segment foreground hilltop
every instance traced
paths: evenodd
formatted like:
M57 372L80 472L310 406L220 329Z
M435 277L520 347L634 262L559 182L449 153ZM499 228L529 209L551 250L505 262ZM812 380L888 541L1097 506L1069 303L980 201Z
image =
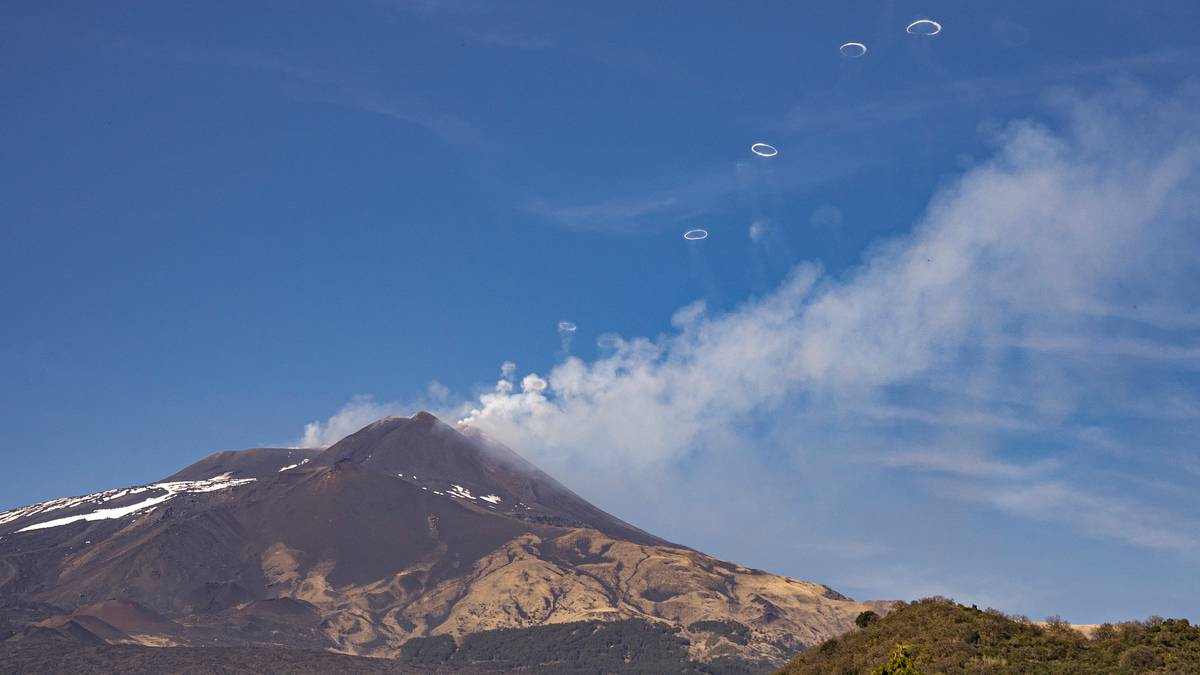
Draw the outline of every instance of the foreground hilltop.
M858 630L827 642L796 657L779 675L883 674L928 675L939 673L970 673L1002 675L1035 673L1042 674L1130 675L1142 673L1183 674L1200 673L1200 627L1190 625L1187 620L1153 620L1089 627L1087 634L1064 622L1050 621L1036 624L995 611L963 606L942 598L931 598L907 604L901 603L884 618L864 614Z
M0 513L0 639L159 646L270 646L328 650L363 656L397 657L411 639L445 636L452 646L484 631L587 622L639 621L673 630L693 660L727 658L779 663L799 650L847 631L861 612L881 606L853 601L822 585L774 575L716 559L657 537L598 509L506 447L446 425L429 413L381 419L326 449L257 449L213 454L158 483L57 500Z

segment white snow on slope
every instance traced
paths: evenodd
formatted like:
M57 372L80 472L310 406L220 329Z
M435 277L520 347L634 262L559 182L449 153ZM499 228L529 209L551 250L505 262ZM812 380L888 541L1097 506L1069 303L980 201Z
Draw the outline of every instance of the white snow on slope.
M446 491L453 496L474 500L475 498L468 489L457 484L451 484L453 485Z
M123 507L103 508L84 514L79 514L31 525L16 531L23 532L56 527L79 521L90 521L119 518L154 507L171 499L180 494L209 492L230 488L252 482L254 478L234 479L229 472L209 479L197 481L173 481L117 490L112 490L79 497L65 498L21 508L0 514L0 525L21 518L88 503L99 504L130 494L137 494L152 490L161 490L166 493Z
M99 504L131 494L135 494L146 491L148 487L114 489L88 495L81 496L60 498L0 513L0 525L15 521L21 518L73 507L88 503Z
M278 472L282 472L301 466L310 462L310 458L305 458L300 462L293 464L285 466L279 469Z
M172 492L160 496L151 498L125 507L102 509L86 514L71 516L35 524L17 530L17 532L24 532L61 526L74 522L120 518L138 511L152 507L169 500L175 496Z
M500 502L501 498L494 494L491 494L480 497L481 500L489 502L492 504L496 504Z

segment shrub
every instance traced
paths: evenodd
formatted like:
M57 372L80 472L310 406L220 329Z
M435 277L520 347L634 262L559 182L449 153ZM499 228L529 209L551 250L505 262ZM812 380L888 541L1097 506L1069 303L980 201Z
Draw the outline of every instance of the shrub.
M1162 659L1154 649L1147 645L1137 645L1123 651L1119 659L1119 664L1133 673L1141 672L1160 667L1162 663Z
M903 644L897 644L887 662L872 671L872 675L922 675L917 669L910 654L911 646Z
M860 628L866 628L880 619L879 615L873 611L867 610L860 613L855 620L855 624Z
M446 662L456 651L457 646L453 638L448 635L413 638L405 642L401 647L401 659L409 663L434 664Z

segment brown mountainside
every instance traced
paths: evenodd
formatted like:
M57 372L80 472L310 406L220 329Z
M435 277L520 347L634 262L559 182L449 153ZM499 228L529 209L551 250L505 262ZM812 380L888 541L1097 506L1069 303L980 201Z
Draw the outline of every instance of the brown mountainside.
M428 413L380 420L324 450L257 449L213 454L160 483L47 502L0 514L0 631L13 640L44 639L48 634L81 642L152 645L277 645L393 657L410 638L593 620L639 619L678 627L689 640L694 658L733 656L780 661L799 649L844 632L868 605L849 600L821 585L794 580L724 562L655 537L596 508L507 448L447 426Z

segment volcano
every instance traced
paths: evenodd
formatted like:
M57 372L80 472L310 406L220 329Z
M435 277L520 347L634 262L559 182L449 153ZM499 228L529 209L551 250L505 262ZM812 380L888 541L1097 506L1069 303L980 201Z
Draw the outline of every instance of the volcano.
M586 621L638 620L669 626L685 637L692 657L701 660L730 655L778 663L796 651L848 630L860 612L882 606L850 600L825 586L778 576L717 559L650 534L597 508L511 450L471 430L459 430L422 411L412 417L385 417L325 449L258 448L213 454L156 483L55 500L0 513L0 638L16 642L44 640L158 646L267 646L326 650L363 656L396 657L409 640Z

